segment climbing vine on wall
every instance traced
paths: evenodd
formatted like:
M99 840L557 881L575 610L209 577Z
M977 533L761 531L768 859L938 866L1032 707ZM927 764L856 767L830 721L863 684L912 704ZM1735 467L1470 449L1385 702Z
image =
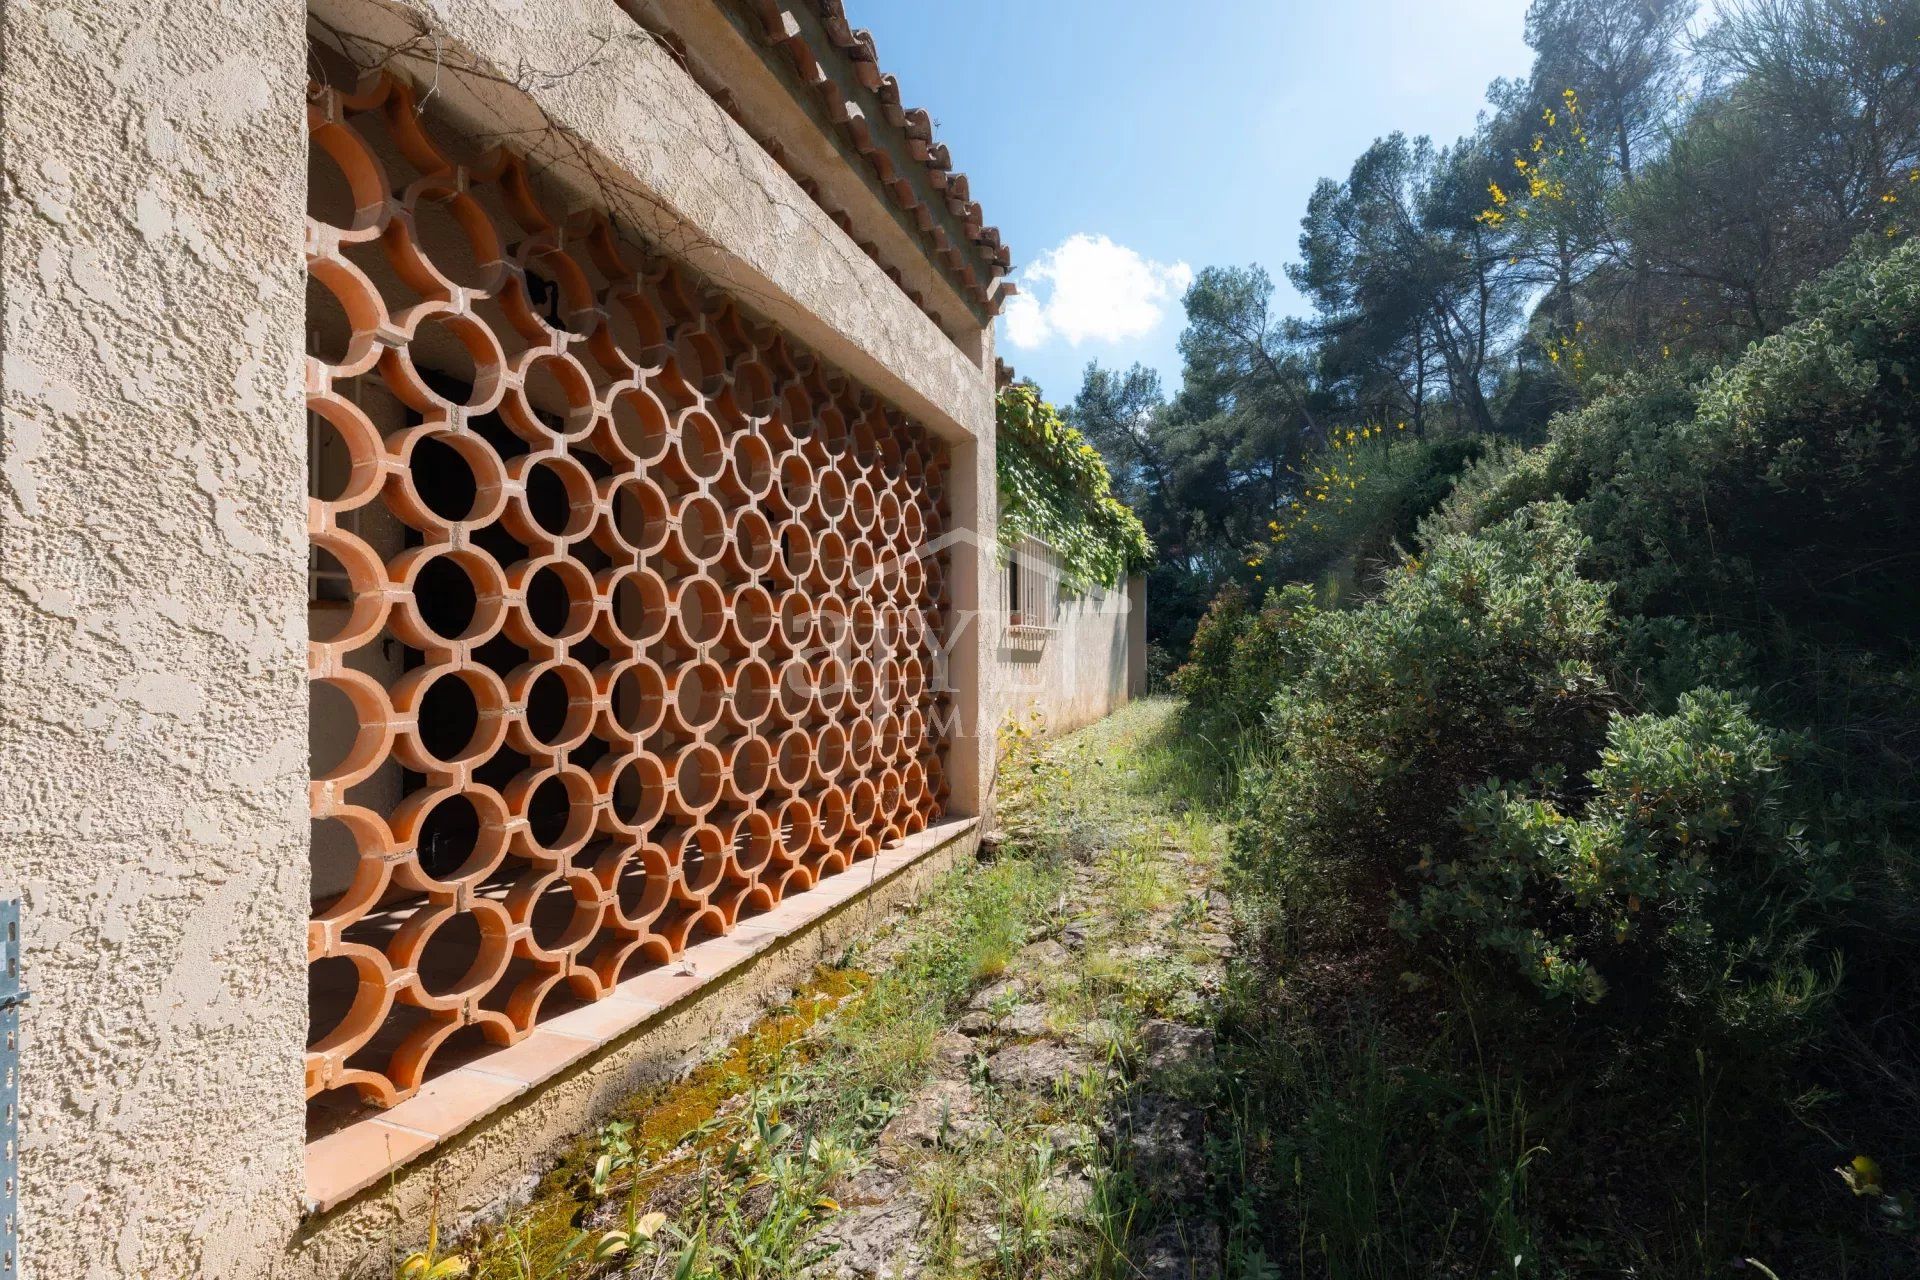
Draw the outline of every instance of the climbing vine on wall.
M1111 496L1109 475L1100 454L1028 383L1017 383L1000 392L997 407L997 465L1000 500L999 537L1003 554L1010 553L1028 535L1046 543L1058 554L1064 579L1077 585L1111 585L1152 559L1152 546L1141 523L1129 508Z

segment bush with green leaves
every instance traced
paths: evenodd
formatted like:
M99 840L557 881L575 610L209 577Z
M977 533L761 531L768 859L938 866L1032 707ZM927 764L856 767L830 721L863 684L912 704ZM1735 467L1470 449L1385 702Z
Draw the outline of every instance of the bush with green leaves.
M1270 591L1259 610L1251 610L1245 589L1233 585L1214 600L1196 631L1188 662L1172 674L1173 690L1186 700L1190 720L1201 730L1221 735L1235 735L1255 729L1276 694L1294 679L1310 656L1309 625L1319 612L1312 589L1297 585Z
M1440 955L1480 953L1542 995L1596 1006L1611 998L1643 1017L1656 1008L1666 1022L1699 1022L1698 1030L1796 1035L1817 1010L1817 985L1806 958L1805 909L1841 894L1826 860L1787 813L1780 735L1758 724L1744 704L1725 691L1701 690L1683 695L1674 714L1619 716L1611 721L1598 766L1574 783L1558 768L1541 769L1527 782L1491 780L1471 789L1457 809L1448 854L1423 857L1394 916L1400 933Z
M1239 835L1242 854L1255 881L1275 867L1346 868L1368 885L1393 881L1432 852L1432 842L1448 828L1462 790L1490 778L1525 776L1539 763L1582 764L1596 750L1609 700L1599 667L1610 620L1604 587L1581 578L1577 566L1585 546L1561 505L1529 508L1481 535L1441 538L1424 561L1408 561L1378 598L1356 609L1317 614L1304 625L1299 644L1307 659L1273 699L1268 719L1273 763Z

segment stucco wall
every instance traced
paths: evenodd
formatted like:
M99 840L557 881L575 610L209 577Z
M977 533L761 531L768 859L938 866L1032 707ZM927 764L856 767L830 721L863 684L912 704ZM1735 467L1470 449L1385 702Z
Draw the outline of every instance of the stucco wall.
M26 894L22 1208L28 1273L38 1276L238 1276L259 1239L291 1234L300 1213L307 881L303 419L300 395L305 47L300 6L273 0L14 0L0 9L0 121L4 121L4 202L0 212L0 758L0 890Z
M1088 591L1060 602L1051 636L1019 637L997 627L993 651L994 703L1001 719L1040 711L1049 734L1070 731L1106 716L1130 699L1130 635L1136 629L1130 591L1125 586ZM995 578L1004 584L1004 570L997 570Z
M15 0L0 9L0 111L5 185L0 264L0 890L27 896L23 1215L30 1275L252 1276L340 1258L301 1221L308 855L304 423L300 394L306 6L286 0ZM988 579L976 549L992 545L992 343L970 359L610 0L323 0L314 9L330 25L417 50L401 69L437 84L436 106L489 129L552 128L573 157L556 166L720 284L947 438L954 449L953 524L985 533L955 550L955 617L971 618ZM961 638L953 666L962 705L991 683L987 638L974 626ZM989 761L971 739L954 751L954 809L976 806ZM538 1105L540 1132L588 1119L555 1101Z

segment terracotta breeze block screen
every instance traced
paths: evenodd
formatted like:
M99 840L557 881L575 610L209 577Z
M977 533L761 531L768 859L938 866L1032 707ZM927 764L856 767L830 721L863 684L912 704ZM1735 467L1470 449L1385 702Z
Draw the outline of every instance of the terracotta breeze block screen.
M352 91L312 90L308 259L314 870L307 1096L390 1106L454 1060L525 1036L543 1015L602 997L619 981L865 860L942 813L945 703L928 678L948 596L941 557L921 552L942 529L945 452L927 433L776 332L621 239L598 209L564 214L538 193L525 159L500 149L456 164L451 139L430 133L408 86L383 76Z

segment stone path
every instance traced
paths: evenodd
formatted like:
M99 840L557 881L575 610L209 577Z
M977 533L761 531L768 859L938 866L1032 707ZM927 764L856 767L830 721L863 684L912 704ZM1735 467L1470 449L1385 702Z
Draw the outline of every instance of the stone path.
M1215 867L1176 843L1125 856L1099 849L1069 870L1069 889L1049 925L1036 930L999 979L975 992L964 1013L935 1039L932 1076L896 1107L864 1169L845 1187L839 1212L813 1238L833 1252L808 1272L819 1280L897 1280L976 1273L1078 1275L1105 1249L1105 1274L1187 1280L1220 1275L1221 1240L1204 1213L1206 1115L1183 1096L1180 1083L1211 1056L1214 1036L1207 1022L1227 945L1227 899L1211 890ZM980 1174L1019 1182L1011 1196L1005 1183L981 1195ZM1162 886L1159 902L1141 884Z

